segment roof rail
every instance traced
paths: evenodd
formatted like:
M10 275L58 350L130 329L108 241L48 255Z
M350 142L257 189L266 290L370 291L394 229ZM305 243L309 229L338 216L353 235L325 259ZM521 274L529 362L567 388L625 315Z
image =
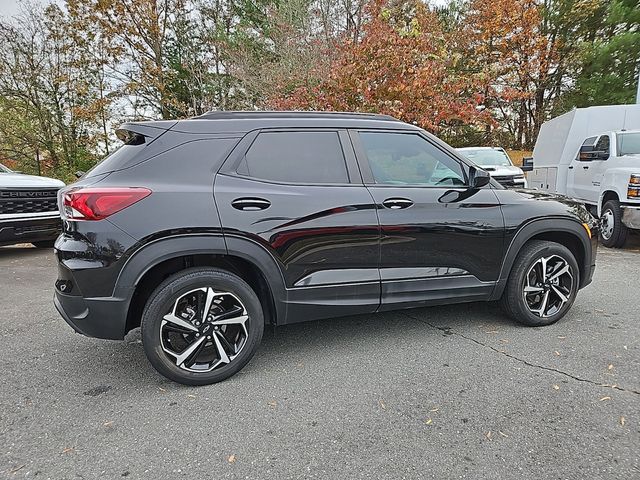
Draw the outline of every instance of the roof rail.
M351 118L355 117L375 120L394 121L400 121L389 115L355 112L314 111L211 111L192 118L197 119L239 119L262 118L296 118L303 117L314 118L327 116L336 117Z

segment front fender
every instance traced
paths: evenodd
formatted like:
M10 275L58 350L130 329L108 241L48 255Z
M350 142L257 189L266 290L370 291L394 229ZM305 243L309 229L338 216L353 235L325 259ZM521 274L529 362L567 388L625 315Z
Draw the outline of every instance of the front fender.
M496 300L501 297L518 254L526 242L541 234L552 234L556 232L561 232L569 234L577 238L583 250L583 261L581 266L581 272L591 272L592 268L593 248L592 241L589 237L583 225L576 220L564 217L550 217L552 218L535 219L523 225L517 232L510 242L503 260L498 281L491 296L491 300ZM580 282L580 288L586 286L590 280L590 275L581 275ZM580 263L580 259L576 260Z

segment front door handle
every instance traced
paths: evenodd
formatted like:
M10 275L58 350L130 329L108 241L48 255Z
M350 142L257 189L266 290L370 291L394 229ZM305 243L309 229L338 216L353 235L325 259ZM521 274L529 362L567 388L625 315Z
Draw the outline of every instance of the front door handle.
M575 167L571 165L571 166L568 167L568 169L572 169Z
M235 199L231 203L232 207L242 211L254 211L267 209L271 204L271 202L265 199L249 197Z
M383 201L383 206L390 209L403 209L412 206L414 202L412 200L404 198L390 198Z

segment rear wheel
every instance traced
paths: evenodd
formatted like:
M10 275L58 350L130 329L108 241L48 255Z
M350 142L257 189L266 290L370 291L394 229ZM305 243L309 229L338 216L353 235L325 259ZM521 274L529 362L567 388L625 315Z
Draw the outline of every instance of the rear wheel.
M611 248L619 248L623 246L626 240L628 231L627 227L622 222L622 210L618 201L616 200L609 200L603 205L601 219L601 234L602 244Z
M508 315L518 322L528 326L543 326L553 324L562 318L572 306L578 290L579 282L579 269L576 261L570 250L555 242L534 240L525 244L515 261L504 292L500 302L503 309Z
M243 368L253 356L260 342L264 327L264 319L261 304L254 291L239 277L223 270L208 268L196 268L180 272L166 279L151 295L144 310L141 323L143 346L147 357L156 370L171 380L188 385L205 385L225 380Z

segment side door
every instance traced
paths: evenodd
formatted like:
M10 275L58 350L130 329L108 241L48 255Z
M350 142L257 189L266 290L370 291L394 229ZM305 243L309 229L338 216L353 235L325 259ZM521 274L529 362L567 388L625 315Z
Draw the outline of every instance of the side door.
M289 129L256 131L247 135L232 152L216 177L214 185L215 199L226 239L239 238L259 244L268 251L278 264L286 286L287 322L291 322L350 314L374 312L379 306L380 282L378 270L379 230L375 207L370 194L363 184L347 132L336 130Z
M455 156L420 132L402 131L359 130L351 132L364 180L375 201L381 226L380 271L382 286L381 311L405 306L488 299L498 278L504 251L504 223L499 202L490 185L479 189L468 189L468 167Z
M599 137L595 146L595 150L597 153L597 158L592 161L589 169L587 170L589 175L587 181L587 189L585 199L589 202L596 205L598 204L600 197L601 186L606 170L609 166L608 161L611 157L613 146L609 134L604 134Z
M592 175L594 164L594 160L586 156L581 156L580 151L581 147L593 147L595 150L598 137L594 136L586 139L576 153L571 163L568 168L568 172L567 193L571 196L583 200L588 200L591 194L592 184Z

